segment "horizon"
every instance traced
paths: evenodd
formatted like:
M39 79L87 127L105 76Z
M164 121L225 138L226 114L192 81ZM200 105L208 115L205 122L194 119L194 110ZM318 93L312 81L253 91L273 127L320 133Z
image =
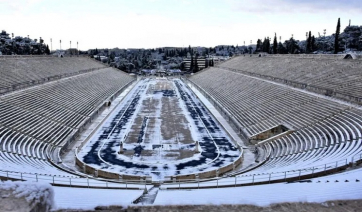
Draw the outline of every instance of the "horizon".
M28 35L33 39L43 38L45 43L51 46L50 39L52 38L52 50L59 49L59 40L62 40L62 49L70 48L70 40L74 49L79 41L79 50L116 48L123 49L148 49L164 47L176 47L185 48L189 46L196 47L212 47L220 45L241 46L256 43L257 39L264 39L264 37L274 37L274 33L284 41L293 36L296 40L305 40L305 33L311 31L314 36L318 37L318 31L323 37L323 29L327 31L326 36L335 33L338 18L341 18L341 33L351 19L351 25L362 25L361 3L356 0L349 1L348 3L335 0L331 1L322 0L316 3L309 0L301 2L293 0L274 0L266 2L246 0L242 1L232 0L219 1L215 0L209 1L203 0L195 2L191 0L176 1L154 0L147 0L134 2L110 0L106 3L89 0L80 0L75 2L68 0L60 2L53 0L20 0L16 2L8 0L0 0L0 19L5 20L12 20L3 22L3 30L10 34L24 37Z

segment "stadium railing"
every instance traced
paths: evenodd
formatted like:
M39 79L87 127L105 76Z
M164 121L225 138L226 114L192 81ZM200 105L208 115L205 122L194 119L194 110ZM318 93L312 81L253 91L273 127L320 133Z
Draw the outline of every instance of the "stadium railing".
M237 176L231 177L227 176L207 179L185 180L165 181L157 181L158 184L161 184L161 189L186 189L209 188L234 187L239 186L246 186L266 184L287 182L288 183L303 181L313 178L324 176L340 172L346 170L347 168L359 166L362 162L362 154L357 154L349 160L347 159L335 161L321 165L306 168L273 173L255 174L244 176ZM15 172L3 170L0 170L0 179L5 180L17 180L49 183L56 186L78 187L97 188L137 189L143 189L148 185L152 184L154 182L147 180L121 180L111 180L89 177L64 177L60 176L44 175L33 173Z

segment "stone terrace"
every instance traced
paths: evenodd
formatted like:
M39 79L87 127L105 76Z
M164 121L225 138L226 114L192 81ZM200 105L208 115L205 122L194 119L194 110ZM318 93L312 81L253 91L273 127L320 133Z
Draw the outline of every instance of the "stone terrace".
M40 84L49 81L94 70L106 67L103 64L85 57L64 57L64 58L44 56L30 57L12 57L2 56L0 59L0 95L8 92L37 84Z
M218 67L266 79L275 81L329 96L333 96L345 100L362 103L362 61L359 59L342 59L344 55L334 55L312 56L307 55L295 56L266 56L258 57L256 54L251 57L247 56L242 56L236 57L218 66Z

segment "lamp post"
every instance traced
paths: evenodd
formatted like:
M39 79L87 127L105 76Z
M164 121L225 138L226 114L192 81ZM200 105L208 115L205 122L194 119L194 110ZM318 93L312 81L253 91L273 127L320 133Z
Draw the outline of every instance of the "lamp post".
M61 39L60 42L60 52L62 48L61 47Z
M50 38L51 46L51 53L52 51L52 38Z
M77 55L79 55L78 42L77 40Z
M324 35L324 43L323 47L324 49L324 53L326 53L326 48L325 47L326 41L325 40L326 30L325 28L323 33Z

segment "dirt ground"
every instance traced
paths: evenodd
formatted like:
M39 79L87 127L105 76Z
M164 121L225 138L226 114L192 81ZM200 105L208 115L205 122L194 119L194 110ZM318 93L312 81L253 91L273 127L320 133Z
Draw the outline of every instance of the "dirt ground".
M286 203L274 204L267 207L260 207L252 205L198 205L166 206L131 206L126 209L118 206L98 207L94 210L60 210L57 212L64 212L69 211L73 212L78 211L91 211L114 212L118 211L129 212L188 212L192 211L203 212L217 212L221 211L230 212L362 212L362 200L338 200L336 201L330 201L322 203L305 203L301 202L295 203Z
M135 144L139 141L139 137L145 117L147 117L147 123L145 129L145 134L142 143L146 148L140 155L144 160L148 160L147 157L159 155L161 150L163 159L175 160L179 160L191 157L194 155L194 151L189 149L181 149L180 146L190 144L194 144L195 142L192 138L190 129L189 128L190 125L185 116L179 104L180 99L176 96L164 96L161 98L154 98L154 94L159 94L165 91L172 91L176 92L176 89L172 81L164 80L159 80L154 84L150 84L146 92L146 97L143 101L139 112L133 123L130 131L125 142L128 144ZM124 155L132 157L134 151L130 150L124 152ZM151 147L154 145L159 145L163 147L154 149Z

